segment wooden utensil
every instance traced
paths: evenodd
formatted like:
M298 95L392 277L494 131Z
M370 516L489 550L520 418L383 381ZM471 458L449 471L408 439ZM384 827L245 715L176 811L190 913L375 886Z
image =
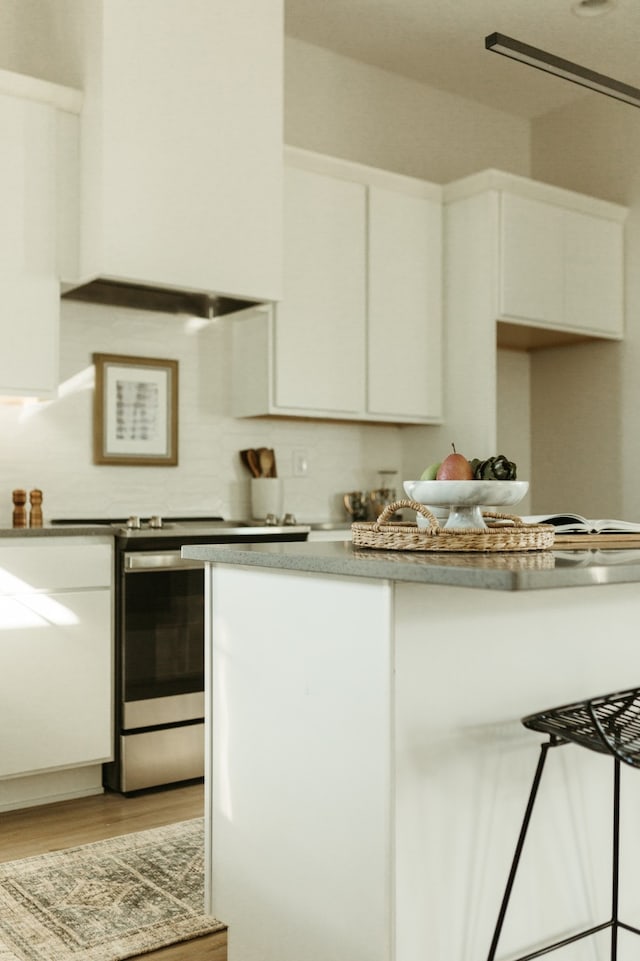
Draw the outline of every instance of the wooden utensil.
M247 449L247 460L252 476L257 478L263 475L262 473L258 458L258 455L255 449Z
M257 477L261 476L260 469L255 450L251 449L246 449L239 452L243 465L249 470L253 477Z
M275 476L273 473L275 460L273 450L265 448L259 448L257 452L260 471L262 477L270 477Z

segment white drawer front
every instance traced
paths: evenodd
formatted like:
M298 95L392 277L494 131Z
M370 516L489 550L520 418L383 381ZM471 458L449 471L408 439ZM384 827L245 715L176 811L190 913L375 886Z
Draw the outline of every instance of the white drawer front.
M82 543L69 539L39 537L35 538L6 538L0 547L0 595L14 595L36 590L80 589L92 587L110 587L113 579L113 546L111 542L93 543Z

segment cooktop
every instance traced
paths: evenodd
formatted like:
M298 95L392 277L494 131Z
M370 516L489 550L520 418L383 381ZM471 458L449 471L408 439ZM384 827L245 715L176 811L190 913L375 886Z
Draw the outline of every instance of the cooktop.
M249 521L225 520L219 516L172 516L164 517L154 515L144 518L134 515L124 518L57 518L50 521L51 526L105 526L111 528L119 536L128 538L182 536L236 536L240 539L247 540L257 536L273 536L280 533L287 535L308 533L311 526L297 524L293 515L288 514L281 522L275 516L262 520Z

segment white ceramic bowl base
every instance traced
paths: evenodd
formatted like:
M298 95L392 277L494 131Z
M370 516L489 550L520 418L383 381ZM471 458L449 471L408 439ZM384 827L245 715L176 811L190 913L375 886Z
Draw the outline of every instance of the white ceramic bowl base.
M405 493L411 499L430 508L449 508L449 514L444 528L471 529L486 529L486 525L482 517L482 509L489 510L514 506L524 498L530 487L528 481L496 481L482 480L460 481L432 481L410 480L403 482ZM417 522L420 527L428 527L428 522L418 514Z
M431 504L425 505L427 506L436 519L440 527L444 527L446 525L449 515L449 507L448 505L444 507ZM416 514L416 520L418 527L423 528L429 527L430 523L426 518L419 514Z

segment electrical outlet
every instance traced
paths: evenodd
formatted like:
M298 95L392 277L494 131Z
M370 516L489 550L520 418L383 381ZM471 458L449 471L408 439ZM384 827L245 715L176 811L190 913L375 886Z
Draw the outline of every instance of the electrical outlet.
M308 457L306 449L297 449L293 451L293 477L306 477L308 473Z

